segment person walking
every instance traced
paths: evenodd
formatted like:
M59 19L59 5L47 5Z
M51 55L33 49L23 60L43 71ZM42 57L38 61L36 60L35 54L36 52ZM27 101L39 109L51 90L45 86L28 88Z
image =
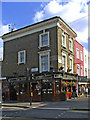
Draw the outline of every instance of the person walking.
M89 87L85 88L85 95L87 98L88 92L88 88Z
M81 93L81 88L79 86L79 98Z

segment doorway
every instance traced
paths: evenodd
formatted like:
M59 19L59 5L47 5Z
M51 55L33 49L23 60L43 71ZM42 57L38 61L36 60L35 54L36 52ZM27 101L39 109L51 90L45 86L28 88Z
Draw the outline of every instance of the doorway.
M11 84L10 87L10 100L12 101L16 101L17 99L17 94L16 85L15 84Z

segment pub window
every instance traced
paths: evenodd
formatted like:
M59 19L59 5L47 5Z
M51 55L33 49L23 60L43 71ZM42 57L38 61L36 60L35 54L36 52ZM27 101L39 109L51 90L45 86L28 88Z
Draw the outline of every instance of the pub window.
M60 93L60 81L57 81L56 79L55 84L55 93L58 94Z
M27 94L27 83L20 83L20 94Z

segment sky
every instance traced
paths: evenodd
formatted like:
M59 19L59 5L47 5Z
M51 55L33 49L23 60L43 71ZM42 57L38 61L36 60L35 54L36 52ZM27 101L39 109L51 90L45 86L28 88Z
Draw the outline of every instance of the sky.
M2 2L2 19L0 19L0 36L10 31L9 26L8 28L9 24L13 29L18 29L26 26L52 17L56 16L60 16L77 34L77 38L76 38L87 50L88 48L88 13L88 4L89 0L49 0L49 2L43 2L44 0L41 2L40 2L37 0L39 2ZM3 57L3 43L1 39L0 40L0 57Z

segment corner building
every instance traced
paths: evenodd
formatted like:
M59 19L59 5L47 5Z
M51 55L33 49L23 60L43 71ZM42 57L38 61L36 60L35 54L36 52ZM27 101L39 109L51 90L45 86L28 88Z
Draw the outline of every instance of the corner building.
M30 80L31 82L31 92L32 100L35 101L52 101L61 100L62 98L61 93L62 91L66 91L67 97L68 100L71 95L72 97L72 90L75 89L77 90L77 74L75 74L75 54L74 41L77 35L67 23L59 17L55 17L48 19L31 25L8 33L3 35L2 37L4 44L4 52L2 68L2 77L6 77L7 78L3 83L3 93L5 98L4 99L9 101L10 100L25 101L29 101L30 99ZM74 87L70 84L75 83Z

